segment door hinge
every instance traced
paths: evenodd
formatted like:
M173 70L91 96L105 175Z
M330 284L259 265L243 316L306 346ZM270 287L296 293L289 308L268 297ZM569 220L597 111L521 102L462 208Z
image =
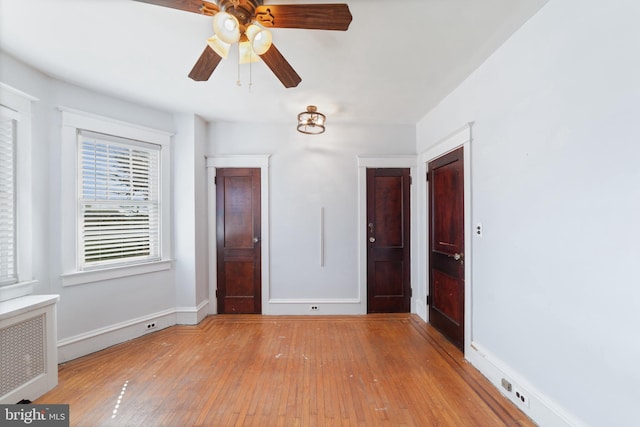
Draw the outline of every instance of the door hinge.
M426 180L428 183L429 179L429 173L427 170L426 175Z
M429 295L428 294L426 299L427 301L427 305L430 306L431 304L431 296Z
M215 297L218 298L218 291L216 288L215 293Z
M409 296L412 297L413 297L413 290L411 287L409 291Z
M413 176L409 175L409 183L411 186L413 182L412 177Z
M214 185L217 185L217 176L214 176Z

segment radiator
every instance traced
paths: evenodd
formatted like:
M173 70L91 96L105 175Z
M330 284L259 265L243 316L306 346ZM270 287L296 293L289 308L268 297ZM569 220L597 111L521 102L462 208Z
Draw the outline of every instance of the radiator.
M0 302L0 403L5 404L16 403L23 399L34 400L57 385L58 378L57 367L57 348L56 317L55 304L58 299L58 295L38 295L17 298L13 300Z

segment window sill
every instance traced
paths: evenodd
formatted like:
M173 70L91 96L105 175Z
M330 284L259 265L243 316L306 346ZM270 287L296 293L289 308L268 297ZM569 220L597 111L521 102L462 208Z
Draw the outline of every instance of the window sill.
M167 270L171 269L172 260L162 260L156 262L134 265L116 267L98 270L68 273L61 276L63 286L72 286L119 278L155 272Z
M33 292L33 285L38 282L35 279L30 281L26 281L0 287L0 302L9 300L29 295Z

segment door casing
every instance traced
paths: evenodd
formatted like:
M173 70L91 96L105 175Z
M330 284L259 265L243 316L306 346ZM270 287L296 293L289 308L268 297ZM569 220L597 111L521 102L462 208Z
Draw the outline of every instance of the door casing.
M260 168L261 184L261 240L262 244L261 251L261 280L262 314L272 314L268 305L270 285L269 279L270 275L269 260L270 255L269 212L269 163L270 155L265 155L238 155L207 157L206 162L207 172L208 218L209 284L209 314L218 314L217 300L215 296L217 287L217 262L216 227L216 194L215 177L217 168L232 168L237 167Z
M465 253L464 273L465 283L464 293L465 297L464 319L464 353L468 354L473 343L473 328L472 315L473 311L472 288L473 241L472 226L473 210L471 188L471 158L473 121L465 125L448 136L436 142L428 149L419 155L418 164L418 173L421 177L418 190L419 198L419 226L417 232L421 238L417 256L419 260L419 276L422 283L427 285L419 290L424 293L416 297L414 288L414 296L416 303L416 313L428 323L428 312L426 304L426 297L428 290L429 271L428 256L428 215L427 204L428 190L426 178L427 166L429 162L460 147L464 147L464 156L463 160L464 168L464 225L465 235L464 239Z
M367 168L410 168L410 173L413 178L413 184L410 189L411 230L417 230L417 187L415 178L417 173L417 158L414 154L382 157L358 156L358 224L358 274L360 310L361 315L367 313L367 253L368 245L367 212L367 184L366 173ZM418 258L416 258L417 248L416 239L412 238L410 254L411 284L416 283ZM415 312L415 285L412 285L414 293L411 302L411 312Z

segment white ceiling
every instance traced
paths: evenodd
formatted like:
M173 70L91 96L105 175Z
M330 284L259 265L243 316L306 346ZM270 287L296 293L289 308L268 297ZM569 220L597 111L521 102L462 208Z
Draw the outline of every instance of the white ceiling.
M0 0L0 49L53 77L98 91L172 112L192 112L212 121L290 122L309 104L314 104L334 122L349 123L414 124L461 82L548 0L346 0L354 18L348 32L287 29L273 29L274 43L303 79L297 88L285 89L263 62L240 66L241 86L237 86L238 68L235 52L220 64L208 82L194 82L186 76L204 48L206 38L212 36L210 17L128 0ZM303 3L333 3L341 0L265 0L264 4ZM249 89L249 75L253 83Z

